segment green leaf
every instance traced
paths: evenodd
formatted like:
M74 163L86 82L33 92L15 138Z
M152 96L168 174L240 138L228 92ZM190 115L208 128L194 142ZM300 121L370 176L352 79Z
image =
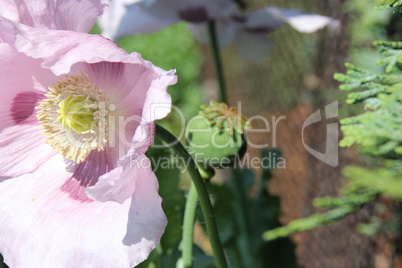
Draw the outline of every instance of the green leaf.
M375 8L379 10L385 9L388 8L397 7L402 5L402 0L377 0L377 6Z
M155 173L158 179L159 185L159 193L162 198L162 207L168 219L168 223L165 231L161 239L161 246L164 254L168 254L181 238L181 227L183 220L183 216L185 204L185 199L184 192L178 190L178 186L180 177L180 172L177 166L171 158L171 151L159 149L157 150L149 150L147 153L151 161Z

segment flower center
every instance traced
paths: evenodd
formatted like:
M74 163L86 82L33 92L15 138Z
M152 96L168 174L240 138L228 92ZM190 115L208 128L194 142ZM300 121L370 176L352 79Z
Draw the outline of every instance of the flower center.
M103 150L108 139L109 127L112 126L113 114L107 107L109 107L109 101L105 93L100 90L90 81L88 76L85 73L81 72L59 80L49 88L49 92L45 95L46 99L42 100L36 108L38 109L37 116L38 120L42 125L46 138L45 142L53 147L53 149L68 159L79 163L85 160L91 151L95 149L99 151Z
M73 97L73 95L69 95L66 99L61 101L59 104L60 109L57 110L59 116L57 120L62 123L62 126L67 130L73 130L78 133L83 133L91 129L91 125L94 120L93 114L97 111L94 109L85 108L87 103L85 97Z

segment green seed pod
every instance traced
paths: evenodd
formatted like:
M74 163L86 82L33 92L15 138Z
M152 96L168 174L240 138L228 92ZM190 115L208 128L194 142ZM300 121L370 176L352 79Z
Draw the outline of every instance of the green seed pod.
M242 158L246 151L247 144L244 131L247 127L247 119L243 116L234 108L229 108L225 103L218 103L211 101L209 105L205 105L201 106L201 110L199 115L191 119L187 125L186 133L188 149L197 163L206 167L219 168L232 167L236 161Z

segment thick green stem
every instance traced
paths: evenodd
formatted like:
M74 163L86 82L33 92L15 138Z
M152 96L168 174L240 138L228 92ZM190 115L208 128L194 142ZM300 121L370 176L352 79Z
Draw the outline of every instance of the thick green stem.
M193 235L195 216L197 205L198 197L197 192L193 183L192 183L187 197L184 215L183 227L182 236L182 243L181 248L182 246L183 266L185 268L191 268L193 261Z
M220 54L219 46L217 36L215 22L214 20L210 20L208 23L208 30L210 38L211 47L213 55L217 80L218 80L220 96L220 101L223 102L227 103L226 87L222 62Z
M216 224L213 210L203 179L200 174L194 161L191 156L182 144L177 140L175 136L161 126L157 125L156 128L156 133L161 140L170 145L174 152L183 158L183 159L187 165L187 169L192 179L195 188L197 192L205 222L208 235L211 244L217 267L220 268L227 268L227 265L223 249L219 238L217 226Z

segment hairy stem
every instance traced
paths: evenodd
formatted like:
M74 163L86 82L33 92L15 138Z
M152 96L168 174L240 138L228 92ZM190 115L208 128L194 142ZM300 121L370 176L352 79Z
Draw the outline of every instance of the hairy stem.
M194 161L191 156L182 144L177 140L175 136L161 126L156 125L156 133L161 140L169 145L172 150L177 154L182 157L188 163L187 170L192 178L193 184L197 192L205 222L208 235L211 244L217 267L220 268L227 268L226 260L222 246L219 238L218 231L212 206L203 180Z
M192 183L187 197L184 215L183 227L182 236L182 243L181 248L182 246L183 268L191 268L193 261L193 235L195 216L197 205L198 197L197 192L193 183Z

